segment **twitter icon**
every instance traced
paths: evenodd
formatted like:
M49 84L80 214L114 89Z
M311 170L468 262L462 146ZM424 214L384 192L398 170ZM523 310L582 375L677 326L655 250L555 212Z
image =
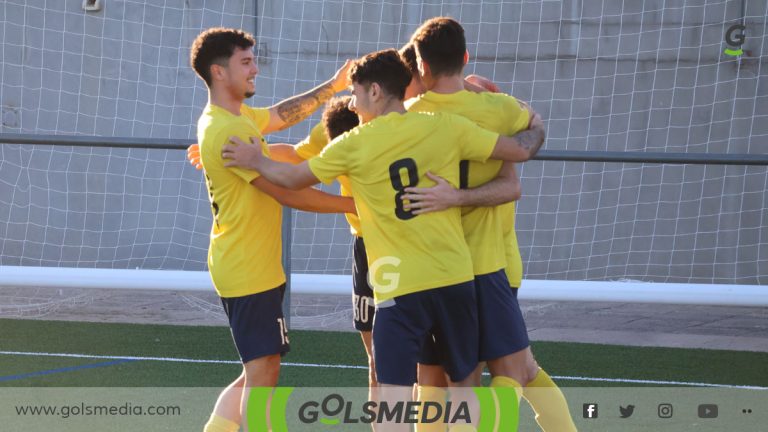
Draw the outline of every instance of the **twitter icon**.
M633 414L635 406L633 405L629 405L625 407L621 406L619 407L620 411L620 417L623 418L629 418Z

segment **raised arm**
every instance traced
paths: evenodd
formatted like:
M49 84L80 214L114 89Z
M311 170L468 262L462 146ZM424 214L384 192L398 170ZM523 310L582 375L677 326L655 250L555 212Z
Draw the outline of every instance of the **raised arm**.
M222 147L222 156L225 160L224 167L239 167L257 171L270 182L276 185L287 189L296 190L302 189L320 182L309 168L307 162L295 165L290 163L278 162L270 159L263 154L257 140L253 145L248 145L236 137L230 137L230 143Z
M298 123L310 115L329 100L333 96L337 93L344 90L349 86L348 75L348 70L351 68L352 62L347 60L331 79L309 91L299 95L286 99L275 105L269 108L270 116L270 121L262 132L264 134L282 130Z

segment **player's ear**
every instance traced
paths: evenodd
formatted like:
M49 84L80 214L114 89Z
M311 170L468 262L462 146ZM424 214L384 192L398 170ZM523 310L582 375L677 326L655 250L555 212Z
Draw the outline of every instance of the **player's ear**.
M469 55L468 51L465 51L463 59L463 64L466 66L468 63Z
M210 74L212 81L220 80L224 78L225 76L225 67L216 63L212 63L210 67Z
M377 82L372 82L369 88L369 95L372 99L376 100L375 99L381 96L381 92L382 90L380 86Z

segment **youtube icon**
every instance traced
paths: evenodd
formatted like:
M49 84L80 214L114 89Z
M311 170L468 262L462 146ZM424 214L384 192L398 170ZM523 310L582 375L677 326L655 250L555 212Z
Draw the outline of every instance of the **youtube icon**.
M698 418L718 418L718 406L715 404L700 404L698 407Z

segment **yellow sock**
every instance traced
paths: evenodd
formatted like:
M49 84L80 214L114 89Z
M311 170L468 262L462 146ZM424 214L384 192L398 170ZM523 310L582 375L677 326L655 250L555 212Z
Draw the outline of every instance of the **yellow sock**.
M438 387L428 386L418 386L417 391L417 400L420 402L438 402L441 406L444 411L447 394L446 390ZM415 432L446 432L446 425L442 417L433 423L417 423L415 427ZM434 408L427 413L429 414L433 412Z
M506 376L496 376L491 381L491 386L494 390L499 401L501 410L496 414L501 417L501 421L505 424L500 425L501 430L517 431L519 419L519 404L523 390L521 384L514 379ZM509 389L514 389L514 401L512 395ZM509 414L513 409L514 415Z
M538 373L534 379L523 390L523 397L526 399L536 415L536 421L544 432L569 432L577 430L569 412L567 401L558 386L553 382L551 378L543 369L539 369Z
M493 377L490 385L492 387L501 387L514 388L518 402L519 402L523 392L522 385L514 379L509 377L503 376L497 376Z
M203 432L236 432L240 430L240 425L230 420L216 414L212 414L208 422L204 427Z

